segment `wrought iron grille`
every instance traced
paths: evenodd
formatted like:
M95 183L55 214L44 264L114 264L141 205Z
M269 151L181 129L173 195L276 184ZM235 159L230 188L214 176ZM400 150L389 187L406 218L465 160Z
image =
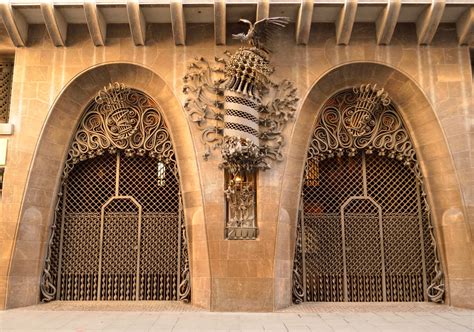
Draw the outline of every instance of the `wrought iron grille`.
M341 134L341 127L350 122L345 120L356 112L358 100L356 91L344 91L329 100L322 112L321 118L315 130L307 160L297 231L294 271L293 302L312 301L338 301L361 302L394 301L442 301L443 291L442 276L430 219L430 211L424 194L422 178L408 135L392 104L382 105L371 113L366 126L359 126L357 137L347 130ZM379 146L375 140L392 132L392 139ZM406 149L394 149L398 145Z
M13 74L13 62L0 62L0 123L7 123L9 119L10 105L11 94Z
M231 240L253 240L257 238L258 232L258 228L256 222L256 174L255 170L251 171L243 171L233 174L227 170L225 172L225 179L226 187L224 191L226 198L226 215L225 238Z
M156 106L151 100L138 91L130 90L125 93L128 98L119 100L125 86L116 85L110 87L120 97L108 99L112 101L122 101L119 108L109 104L104 109L112 114L102 114L104 119L114 118L117 127L109 127L114 136L106 133L105 124L96 121L101 110L96 99L88 108L79 127L66 164L43 273L41 287L43 300L190 300L189 258L178 171L167 129ZM109 147L107 152L97 152L93 134L103 139L100 144ZM80 147L84 141L84 133L88 133L91 137L89 150ZM127 143L124 138L131 139L134 148L118 149L115 139L125 147ZM135 109L128 114L132 121L124 121L124 111L127 107ZM135 119L142 119L143 123L136 123ZM145 130L149 125L154 125L152 129ZM106 98L103 91L98 96ZM124 137L123 132L132 134ZM144 145L135 144L141 140Z

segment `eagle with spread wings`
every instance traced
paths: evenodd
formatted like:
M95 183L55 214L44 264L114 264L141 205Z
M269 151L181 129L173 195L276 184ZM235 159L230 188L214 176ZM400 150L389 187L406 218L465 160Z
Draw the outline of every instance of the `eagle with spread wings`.
M247 33L232 34L233 38L239 40L243 43L248 43L256 48L261 49L270 54L270 51L266 48L264 44L268 42L272 37L274 33L284 28L289 22L289 17L272 17L270 18L265 18L258 21L253 24L248 20L244 19L240 19L239 21L249 25L250 27Z

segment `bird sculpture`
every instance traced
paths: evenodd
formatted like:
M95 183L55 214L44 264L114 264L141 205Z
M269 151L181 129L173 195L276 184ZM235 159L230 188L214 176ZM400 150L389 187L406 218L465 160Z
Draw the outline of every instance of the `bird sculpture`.
M232 34L233 39L239 40L243 43L247 43L251 45L268 53L270 53L269 49L265 47L265 44L269 42L272 37L274 33L284 28L289 22L289 17L272 17L270 18L265 18L258 21L253 24L248 20L244 19L240 19L240 21L250 26L247 33Z

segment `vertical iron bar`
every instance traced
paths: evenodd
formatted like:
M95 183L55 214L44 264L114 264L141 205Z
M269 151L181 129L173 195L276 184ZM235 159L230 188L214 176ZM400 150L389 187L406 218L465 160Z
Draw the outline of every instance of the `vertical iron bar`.
M367 181L366 166L366 157L365 152L362 151L362 167L363 185L363 195L364 197L368 197Z
M56 299L58 300L60 299L61 285L61 280L62 258L63 241L64 231L64 224L66 207L67 195L67 184L68 180L67 179L63 186L62 209L61 218L60 235L60 239L58 263L57 282L57 286Z
M97 295L97 300L100 301L101 299L101 293L102 271L102 263L103 245L104 229L105 215L105 211L104 206L109 203L110 198L101 208L101 220L100 231L99 254L99 272L98 276ZM120 163L120 154L121 153L117 152L116 157L116 167L115 196L118 196L119 192L119 185Z
M142 206L138 204L138 234L137 255L137 261L136 282L136 301L140 301L140 261L141 241L141 231L142 211Z
M426 269L425 252L424 243L423 220L422 207L421 200L420 183L418 179L416 179L417 204L418 210L419 227L420 233L420 239L422 259L422 264L423 276L422 274L423 282L423 293L424 301L428 301L427 292L427 282Z
M119 189L120 165L120 154L121 153L117 152L116 157L116 173L115 190L115 196L119 196Z
M347 275L346 252L345 233L345 229L344 210L346 202L341 207L341 231L342 241L343 263L343 286L344 302L348 302L348 287L347 282L348 284Z
M180 275L181 269L181 249L182 245L181 243L182 231L181 227L182 219L182 206L181 197L181 193L180 191L178 195L179 199L178 222L178 253L177 284L177 300L181 299L180 298L181 292L180 286L181 278L181 273Z
M103 243L104 223L105 215L105 211L104 206L102 206L101 211L101 222L100 227L99 258L99 271L98 275L97 296L97 301L101 301L101 291L102 271L102 261Z
M383 227L383 223L382 210L381 206L377 204L378 211L379 217L379 225L380 239L381 253L382 273L382 289L383 295L382 293L383 298L383 302L387 302L386 289L386 282L385 263L384 248Z
M302 194L299 212L298 216L299 216L301 224L301 238L302 244L301 242L302 248L302 267L303 289L303 302L307 302L307 295L306 268L306 262L305 258L306 248L305 234L304 219L304 206L303 201L304 199Z
M386 284L385 261L384 251L383 228L383 220L382 209L380 205L374 201L378 210L379 220L380 247L381 253L382 275L382 291L383 301L386 302ZM367 170L367 165L365 152L362 152L362 164L363 180L363 184L364 198L368 198Z

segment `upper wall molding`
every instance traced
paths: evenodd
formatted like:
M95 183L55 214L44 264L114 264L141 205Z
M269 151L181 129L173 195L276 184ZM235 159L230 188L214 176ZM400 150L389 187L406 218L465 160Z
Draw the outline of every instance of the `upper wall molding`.
M64 0L60 1L30 0L11 0L0 3L0 16L13 43L17 47L27 46L28 24L45 24L55 46L67 46L67 24L87 24L94 46L106 46L106 24L129 24L135 45L146 45L146 23L164 23L172 26L174 40L176 45L186 45L186 24L191 23L213 23L215 28L215 41L217 45L226 45L226 24L237 23L240 18L254 19L271 16L286 16L296 24L295 35L295 43L305 45L316 31L311 29L312 23L334 23L337 43L341 45L350 45L351 33L354 23L373 23L377 26L374 40L377 44L388 45L397 23L414 23L416 27L419 44L429 45L437 31L439 24L448 23L455 24L457 31L457 40L460 45L467 45L472 42L474 19L472 0L281 0Z

